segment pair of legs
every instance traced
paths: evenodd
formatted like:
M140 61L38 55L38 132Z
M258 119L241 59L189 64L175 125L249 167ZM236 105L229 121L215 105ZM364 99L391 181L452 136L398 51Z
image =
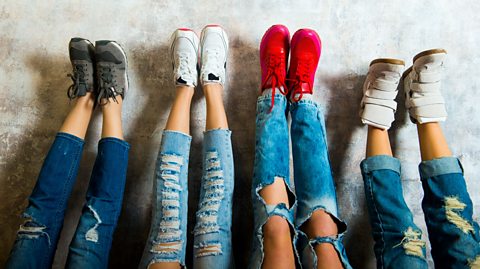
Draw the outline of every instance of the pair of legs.
M91 92L87 92L84 96L78 97L63 124L45 160L35 187L29 199L29 204L23 215L25 221L20 228L6 267L11 268L50 268L52 263L62 226L68 199L72 189L77 175L84 143L84 139L93 111L95 100ZM121 208L123 193L126 177L129 145L123 139L121 117L122 97L117 97L118 103L112 101L102 106L103 118L102 138L99 143L97 158L93 170L82 215L73 239L70 245L66 268L106 268L108 264L108 256L112 241L113 234Z
M304 268L350 268L341 241L342 235L347 227L338 218L335 190L329 162L323 114L318 105L307 97L297 102L288 103L286 96L275 94L275 105L270 112L271 94L267 91L259 99L257 103L257 137L253 193L255 217L255 231L254 258L254 267L269 268L294 268L299 261ZM292 120L290 132L291 136L294 166L295 194L289 178L289 132L286 115L291 114ZM292 215L296 209L295 219Z
M190 139L190 109L194 88L187 86L176 86L176 96L171 109L162 140L162 144L157 165L157 175L154 214L150 234L141 263L141 268L161 269L180 268L185 265L185 257L187 213L186 209L188 198L187 192L188 180L187 172L188 168L188 156ZM231 203L233 192L233 159L230 138L230 133L223 103L223 86L217 83L203 85L203 90L206 100L207 115L206 120L206 129L204 141L204 156L202 186L196 224L194 231L195 240L194 245L194 267L203 268L211 268L215 266L219 268L230 268L233 261L231 257ZM167 159L174 156L175 160Z

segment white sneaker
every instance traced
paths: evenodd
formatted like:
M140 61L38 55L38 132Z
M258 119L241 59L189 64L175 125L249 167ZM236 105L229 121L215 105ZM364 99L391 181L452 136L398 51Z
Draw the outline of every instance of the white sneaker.
M197 86L198 80L198 73L197 69L198 59L198 51L199 39L196 33L190 29L180 28L173 33L171 39L170 52L173 68L175 86L189 86L193 87Z
M406 71L403 77L404 81L404 88L406 96L406 108L408 109L412 122L417 122L422 123L446 121L447 113L445 107L445 101L440 92L441 78L446 52L444 49L432 49L420 53L415 56L413 60L413 66Z
M395 99L398 92L398 86L404 67L404 63L402 60L394 59L386 59L383 58L374 60L370 64L369 70L363 88L364 95L361 102L360 116L363 123L369 125L386 130L390 128L391 124L394 120L394 116L397 106Z
M213 83L225 84L226 74L226 65L228 53L228 37L223 28L217 25L207 25L202 31L201 35L200 48L201 51L200 56L200 80L203 85Z

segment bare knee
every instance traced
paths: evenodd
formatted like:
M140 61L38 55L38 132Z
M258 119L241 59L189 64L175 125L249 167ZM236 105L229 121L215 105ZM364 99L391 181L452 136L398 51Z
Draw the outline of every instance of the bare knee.
M267 221L263 227L263 231L265 239L266 238L273 239L273 240L287 236L290 237L290 228L288 223L285 219L280 216L271 216Z
M331 215L327 213L323 210L316 210L304 225L302 226L302 230L306 233L309 238L321 237L330 236L338 234L338 228L336 223Z

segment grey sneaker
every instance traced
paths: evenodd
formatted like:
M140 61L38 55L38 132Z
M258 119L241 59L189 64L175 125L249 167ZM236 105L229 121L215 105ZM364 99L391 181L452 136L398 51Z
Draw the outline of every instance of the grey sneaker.
M109 98L111 98L118 103L116 97L121 96L123 100L128 87L127 66L127 60L125 52L116 41L102 40L100 41L96 41L95 46L96 67L98 88L97 93L97 104L103 105L109 102Z
M201 64L200 73L200 80L203 85L211 83L217 83L224 85L226 78L226 65L229 47L228 42L228 36L221 26L217 25L207 25L202 31L200 45L201 49L200 60Z
M69 53L73 71L72 70L72 74L67 74L73 81L72 85L68 89L67 96L71 99L81 96L85 96L87 92L93 92L94 88L94 66L95 50L93 44L89 40L81 38L76 37L71 39L69 43Z

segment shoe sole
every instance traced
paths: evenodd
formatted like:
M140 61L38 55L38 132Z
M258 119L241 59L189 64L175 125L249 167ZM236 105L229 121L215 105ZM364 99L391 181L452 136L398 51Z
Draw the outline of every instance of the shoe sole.
M446 55L447 51L443 49L430 49L432 50L428 50L421 52L414 56L413 61L414 62L419 58L425 56L434 54L445 53Z
M373 64L380 63L385 63L389 64L400 65L405 66L405 62L403 60L390 58L380 58L372 61L369 66L372 66Z
M111 41L111 43L120 50L125 60L125 75L124 73L125 80L127 83L127 88L123 94L122 101L125 99L126 93L126 92L129 88L129 81L127 73L128 69L128 59L126 55L125 51L121 46L120 44L115 41Z

